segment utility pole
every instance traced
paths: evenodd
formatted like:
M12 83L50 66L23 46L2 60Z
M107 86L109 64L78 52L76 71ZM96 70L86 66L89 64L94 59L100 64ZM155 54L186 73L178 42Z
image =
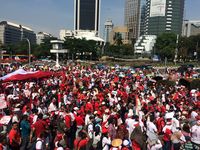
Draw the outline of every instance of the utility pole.
M197 41L196 49L195 58L196 59L198 60L198 52L199 42Z
M28 44L28 63L30 67L31 59L31 44L29 39L27 38L22 38L22 40L26 40Z
M176 45L175 54L174 61L175 65L176 65L178 54L178 45L179 35L177 33Z

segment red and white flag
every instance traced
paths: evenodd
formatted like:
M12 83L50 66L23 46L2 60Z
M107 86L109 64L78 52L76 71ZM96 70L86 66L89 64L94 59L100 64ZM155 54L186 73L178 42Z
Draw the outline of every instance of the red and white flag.
M7 103L5 99L5 94L0 94L0 109L8 108L7 107Z

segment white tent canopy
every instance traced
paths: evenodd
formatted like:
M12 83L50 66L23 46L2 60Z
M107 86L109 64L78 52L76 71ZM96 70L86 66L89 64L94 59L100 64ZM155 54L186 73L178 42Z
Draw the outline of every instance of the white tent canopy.
M85 31L80 31L80 33L79 31L75 37L76 38L81 39L85 38L87 40L93 40L99 42L103 42L105 41L101 38L95 35L95 32Z

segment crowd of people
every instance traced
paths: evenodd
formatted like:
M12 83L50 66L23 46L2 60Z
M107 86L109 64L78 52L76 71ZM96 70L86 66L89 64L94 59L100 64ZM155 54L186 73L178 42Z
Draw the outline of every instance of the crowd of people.
M99 150L180 150L200 150L200 89L189 89L177 82L181 76L176 70L166 72L167 79L172 75L176 74L175 85L169 85L164 82L157 82L153 77L157 76L155 69L134 69L130 67L125 68L118 66L101 68L77 64L67 66L62 68L59 74L46 78L35 80L32 79L23 81L5 82L1 81L0 86L1 99L4 96L7 106L0 111L0 119L6 116L10 116L8 123L0 125L0 150ZM18 68L3 68L1 74L11 72ZM40 68L27 68L30 70L36 70Z

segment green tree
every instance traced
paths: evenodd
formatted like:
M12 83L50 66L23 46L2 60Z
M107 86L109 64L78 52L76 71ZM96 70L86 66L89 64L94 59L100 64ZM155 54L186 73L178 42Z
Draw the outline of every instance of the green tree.
M120 45L106 45L105 51L105 55L116 57L123 58L129 57L134 55L133 47L132 44L124 44Z
M122 40L122 36L121 33L117 32L117 34L116 32L113 38L114 42L114 44L119 46L123 44Z
M165 60L164 59L166 56L169 59L173 60L175 54L176 44L177 46L176 42L176 38L177 38L176 34L172 33L164 33L160 35L159 35L156 41L155 47L156 51L155 53L161 57L161 59Z
M79 57L79 59L90 59L87 57L97 58L99 55L101 51L99 50L101 50L100 46L97 41L91 40L87 40L84 38L80 39L74 38L65 38L64 47L65 48L70 50L70 54L75 56L74 57L74 58ZM76 55L80 54L79 55L79 56Z
M179 58L183 59L183 61L185 61L191 59L196 59L197 57L200 58L200 48L199 50L200 44L199 45L200 41L200 35L194 35L196 36L185 37L181 37L179 40L179 46L178 44L179 52ZM197 56L194 56L195 53L197 53Z
M43 39L41 44L39 45L32 45L32 52L34 55L35 56L39 58L39 57L43 56L47 56L51 55L50 50L51 49L52 49L51 39L52 40L57 40L57 38L55 37L47 37L49 38L45 38Z

